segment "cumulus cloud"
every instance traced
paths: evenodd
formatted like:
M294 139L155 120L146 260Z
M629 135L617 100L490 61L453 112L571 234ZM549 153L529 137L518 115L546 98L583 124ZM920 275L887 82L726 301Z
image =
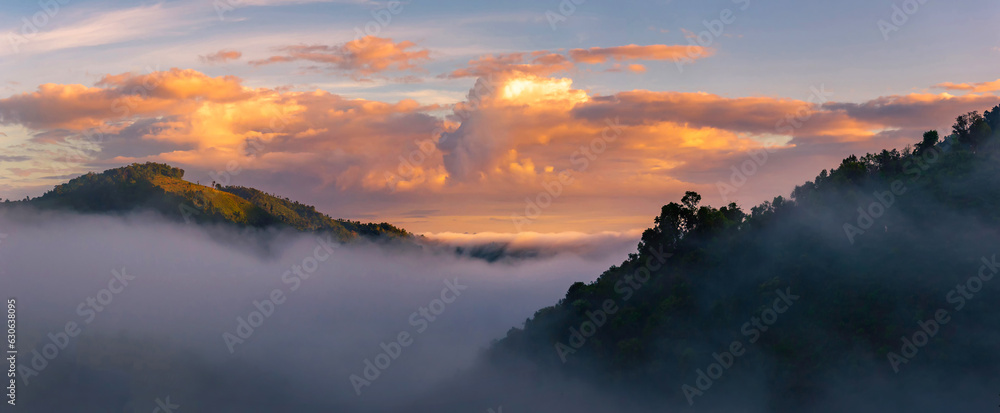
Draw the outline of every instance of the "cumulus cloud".
M280 48L282 54L263 59L251 61L251 65L259 66L277 63L300 61L306 61L316 63L335 72L348 75L359 79L390 71L419 70L422 62L430 60L430 51L425 49L416 49L416 44L409 41L395 42L391 39L372 36L367 36L338 45L293 45Z
M348 217L394 217L418 227L443 216L486 230L511 231L511 212L524 213L525 202L562 180L561 199L542 217L566 225L594 225L602 208L622 208L605 197L636 197L628 206L632 215L608 229L628 229L648 225L648 212L690 190L714 194L718 180L728 180L732 165L740 164L748 151L770 146L774 154L738 199L755 203L783 193L848 155L913 144L924 130L948 128L955 114L994 106L999 98L993 95L916 94L880 97L866 102L826 102L762 96L728 97L707 93L637 90L600 95L575 87L573 78L561 76L575 64L561 54L539 52L483 57L453 77L479 76L465 100L449 107L422 105L414 101L385 102L346 98L329 92L247 87L237 76L212 77L196 71L176 69L145 74L107 75L93 86L46 84L34 91L0 99L0 124L22 126L33 132L30 144L9 155L29 156L43 164L17 171L25 178L84 172L133 162L154 161L173 163L205 178L235 161L244 183L317 205L323 210L347 211ZM70 169L53 169L49 163L69 158L56 149L69 145L85 147L85 163ZM404 215L416 202L436 211L431 218ZM457 199L477 198L482 209L472 213L457 206ZM104 136L98 144L83 144L80 136L96 129ZM545 226L549 232L575 227ZM758 182L782 183L758 187Z
M234 50L218 50L220 51L206 55L202 55L198 57L204 62L212 64L217 63L224 63L230 60L236 60L242 57L242 53Z

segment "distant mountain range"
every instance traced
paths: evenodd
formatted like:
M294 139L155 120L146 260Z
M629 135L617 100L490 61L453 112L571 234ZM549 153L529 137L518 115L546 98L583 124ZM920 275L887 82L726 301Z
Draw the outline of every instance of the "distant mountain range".
M293 228L298 230L330 232L343 242L361 237L374 238L406 238L412 235L406 231L387 223L368 223L332 218L313 207L252 188L237 186L205 186L183 180L184 170L164 164L151 163L135 164L98 173L88 173L57 186L40 197L3 203L8 206L26 205L42 209L69 210L82 213L122 213L146 210L157 211L169 218L198 223L227 223L239 226L262 227L276 226Z

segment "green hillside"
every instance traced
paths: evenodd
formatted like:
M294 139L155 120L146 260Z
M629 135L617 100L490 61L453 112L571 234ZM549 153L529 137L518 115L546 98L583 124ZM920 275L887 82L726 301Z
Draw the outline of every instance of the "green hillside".
M251 188L232 186L214 188L184 181L184 170L163 164L153 163L136 164L97 173L88 173L56 187L40 197L6 204L20 205L25 204L44 209L62 209L85 213L118 213L142 210L155 210L170 218L199 223L225 223L253 227L284 226L304 231L320 231L332 233L344 241L360 237L409 237L406 231L386 223L365 223L331 218L312 207Z

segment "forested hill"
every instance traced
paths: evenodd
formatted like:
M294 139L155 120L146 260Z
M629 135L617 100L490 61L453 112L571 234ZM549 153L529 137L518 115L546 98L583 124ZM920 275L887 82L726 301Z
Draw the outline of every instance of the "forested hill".
M830 411L849 411L849 401L871 396L870 410L883 391L913 391L913 382L939 393L954 390L963 383L998 383L1000 314L1000 281L991 281L1000 253L1000 154L1000 108L960 116L948 137L929 130L913 147L845 158L839 166L794 189L789 200L781 196L745 211L735 204L719 208L700 205L701 196L689 191L680 202L666 204L642 236L638 251L591 283L574 283L557 304L537 311L522 328L514 328L488 352L496 368L530 362L512 375L527 386L545 386L545 374L582 379L605 389L628 389L630 403L653 394L681 406L733 409L727 403L742 400L766 404L765 411L793 411L825 401ZM961 402L941 397L942 409L958 407ZM712 363L732 364L719 371Z
M160 163L136 164L97 173L89 173L73 179L34 199L4 203L8 206L25 205L46 209L63 209L86 213L115 213L146 210L157 211L168 217L188 222L211 223L225 223L255 227L284 226L305 231L331 232L344 241L362 237L391 238L410 237L406 231L386 223L366 223L332 218L317 211L314 207L247 187L218 185L211 187L184 181L184 170Z

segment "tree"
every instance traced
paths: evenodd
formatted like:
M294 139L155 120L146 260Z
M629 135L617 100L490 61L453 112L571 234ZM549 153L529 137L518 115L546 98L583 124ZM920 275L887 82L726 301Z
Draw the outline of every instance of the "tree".
M980 144L986 141L992 135L992 131L984 117L977 111L974 111L957 117L956 122L953 126L953 131L958 138L959 142L968 146L975 152Z
M922 142L917 144L915 154L919 155L929 149L933 148L940 140L939 134L936 130L932 130L924 133Z
M992 110L988 110L984 112L983 117L984 119L993 131L1000 130L1000 105L996 105Z

